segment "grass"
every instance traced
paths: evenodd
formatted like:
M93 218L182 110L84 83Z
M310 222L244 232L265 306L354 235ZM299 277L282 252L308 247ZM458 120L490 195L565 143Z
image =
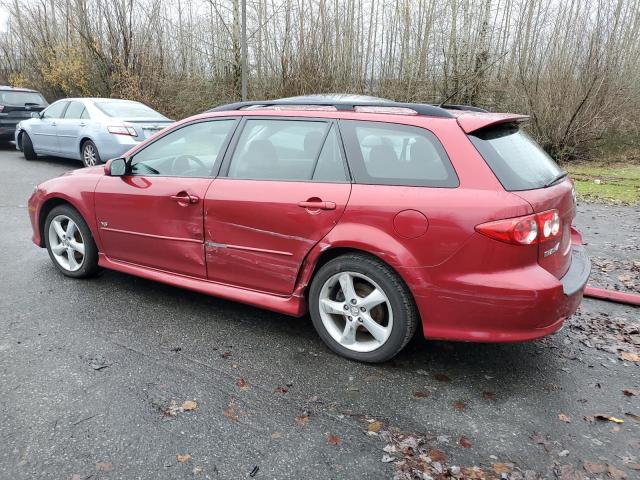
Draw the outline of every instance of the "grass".
M640 164L620 163L604 164L592 163L566 164L566 169L574 180L576 191L579 197L586 200L607 202L611 203L634 204L640 203Z

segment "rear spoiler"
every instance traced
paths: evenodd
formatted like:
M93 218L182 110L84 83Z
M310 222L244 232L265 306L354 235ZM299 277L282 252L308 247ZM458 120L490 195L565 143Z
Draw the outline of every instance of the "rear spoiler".
M490 126L508 123L521 123L529 120L529 116L525 115L500 113L485 113L465 111L459 112L451 112L457 119L458 123L464 132L468 134Z

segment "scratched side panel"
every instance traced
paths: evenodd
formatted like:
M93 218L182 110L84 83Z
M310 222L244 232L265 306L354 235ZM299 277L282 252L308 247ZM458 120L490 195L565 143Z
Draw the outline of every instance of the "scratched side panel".
M291 295L301 264L310 249L336 225L347 203L351 188L351 184L338 184L303 182L259 181L219 178L214 181L208 191L205 200L205 244L208 278L218 282L283 295ZM312 198L336 203L335 209L311 211L297 204Z

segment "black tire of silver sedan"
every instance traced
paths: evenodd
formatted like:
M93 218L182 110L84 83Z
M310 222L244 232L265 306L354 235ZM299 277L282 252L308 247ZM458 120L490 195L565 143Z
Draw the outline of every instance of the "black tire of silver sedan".
M61 205L52 209L46 218L43 232L45 243L50 257L55 266L65 275L74 278L86 278L94 275L99 271L98 260L98 250L89 228L80 213L70 205Z
M32 141L27 133L23 132L21 135L22 149L25 160L34 160L38 157L33 147Z
M102 161L97 148L95 144L91 140L87 140L82 144L81 153L82 157L82 161L85 167L91 167L99 164L103 162Z
M347 254L333 259L321 267L313 279L309 293L309 302L310 314L315 328L322 340L335 352L348 358L364 362L377 363L389 360L402 350L416 332L419 318L412 295L400 277L387 265L371 256L363 254Z

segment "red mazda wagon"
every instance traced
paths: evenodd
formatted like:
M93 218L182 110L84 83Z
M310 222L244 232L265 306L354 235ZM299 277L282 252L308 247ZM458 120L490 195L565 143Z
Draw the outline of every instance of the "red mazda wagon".
M557 331L580 303L591 266L578 233L571 225L576 212L575 191L566 174L519 128L527 116L489 113L474 107L398 103L367 98L314 96L225 105L174 124L103 166L77 170L38 185L28 204L36 245L47 248L54 265L66 276L81 278L94 274L103 267L300 317L308 312L320 336L334 352L359 361L378 362L392 358L405 346L420 326L425 338L490 342L526 341Z

